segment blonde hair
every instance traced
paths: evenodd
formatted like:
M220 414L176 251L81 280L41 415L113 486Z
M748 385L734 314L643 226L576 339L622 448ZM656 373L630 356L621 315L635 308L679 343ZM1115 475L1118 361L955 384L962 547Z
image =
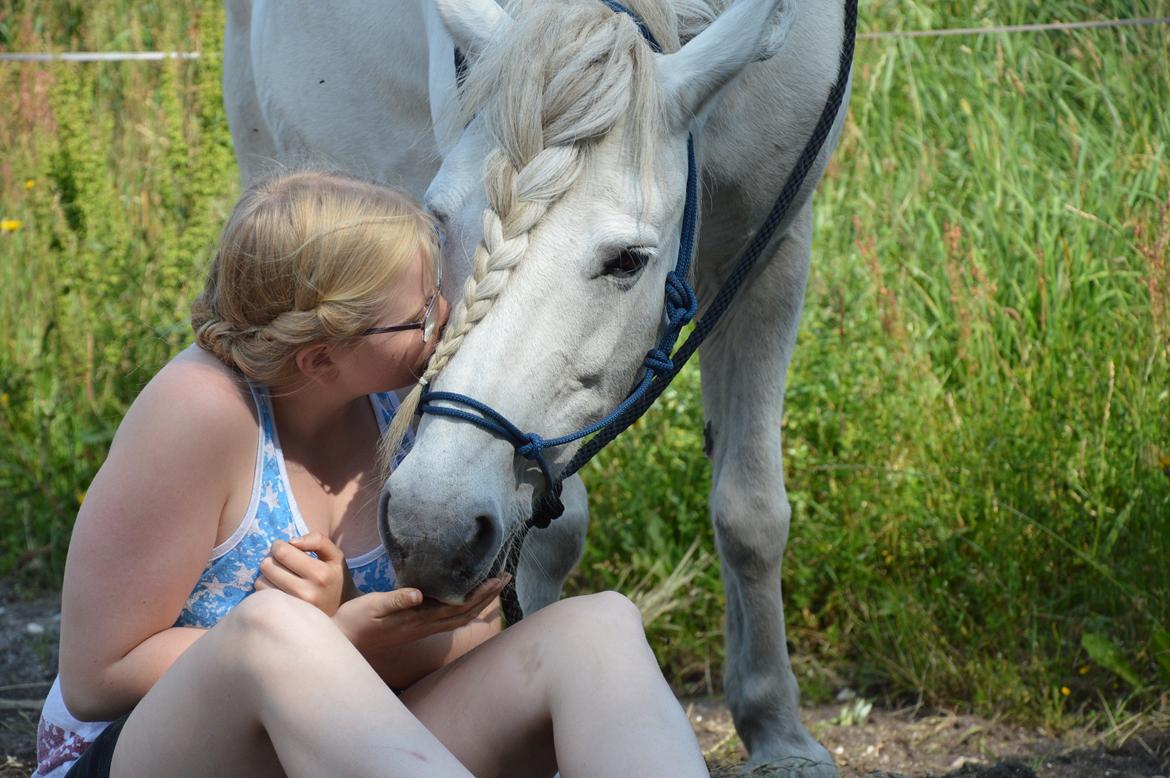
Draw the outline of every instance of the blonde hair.
M650 148L649 139L657 136L662 116L662 97L652 53L632 19L592 0L567 3L514 2L508 6L515 22L474 61L461 98L465 120L480 112L496 148L488 155L483 172L488 205L483 215L483 240L476 249L471 276L422 378L405 399L384 440L383 454L395 452L406 433L426 385L446 366L472 328L487 314L528 247L529 232L574 183L587 161L589 149L621 123L632 133L634 150ZM635 8L667 52L678 49L677 21L665 3L633 2Z
M321 342L350 344L372 325L384 308L386 288L421 254L431 262L439 261L433 222L409 194L383 185L333 172L302 170L257 183L246 190L228 220L201 294L193 302L191 320L197 344L249 379L273 388L286 387L298 378L294 355L304 346Z

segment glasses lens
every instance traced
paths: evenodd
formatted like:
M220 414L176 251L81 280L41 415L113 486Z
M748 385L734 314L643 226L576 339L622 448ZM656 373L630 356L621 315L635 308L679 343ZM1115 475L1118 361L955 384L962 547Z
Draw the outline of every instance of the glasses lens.
M436 291L429 302L424 314L422 324L422 337L425 342L429 342L434 332L436 316L435 314L439 293L436 288Z

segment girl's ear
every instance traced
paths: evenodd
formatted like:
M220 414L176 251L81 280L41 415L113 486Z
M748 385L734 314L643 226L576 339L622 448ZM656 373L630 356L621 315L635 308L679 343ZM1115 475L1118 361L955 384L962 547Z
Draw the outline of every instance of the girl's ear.
M333 358L331 346L319 343L303 347L295 353L295 363L300 373L310 380L320 383L329 383L337 374L337 365Z

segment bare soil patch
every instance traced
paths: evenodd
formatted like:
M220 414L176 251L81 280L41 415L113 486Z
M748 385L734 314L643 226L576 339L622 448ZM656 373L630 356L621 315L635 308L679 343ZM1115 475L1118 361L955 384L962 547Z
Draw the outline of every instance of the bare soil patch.
M843 723L842 704L805 708L804 722L835 757L842 778L1170 778L1170 729L1149 729L1133 735L1117 748L1106 747L1098 735L1074 730L1057 736L1032 729L998 723L976 716L934 712L873 709L862 723ZM741 766L746 756L722 699L683 700L714 777L786 775L785 771L762 769L746 772Z
M1148 730L1133 735L1117 748L1109 748L1093 733L1073 731L1058 736L966 715L873 709L860 724L842 716L841 704L806 708L805 722L833 755L844 778L1170 778L1170 728ZM29 599L18 598L9 586L0 580L0 778L23 778L31 773L35 762L35 737L40 705L56 673L61 597L56 592ZM763 768L747 771L742 767L745 754L722 698L682 699L714 776L782 776L785 772Z
M12 778L29 775L35 765L35 742L40 706L56 674L60 615L60 593L45 594L32 599L17 598L6 582L0 580L0 778Z

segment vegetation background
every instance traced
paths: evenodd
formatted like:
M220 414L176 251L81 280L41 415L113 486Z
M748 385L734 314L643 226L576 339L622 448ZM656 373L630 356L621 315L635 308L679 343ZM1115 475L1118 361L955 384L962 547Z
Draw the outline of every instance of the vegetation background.
M783 421L786 477L795 515L783 572L794 662L807 699L828 699L842 686L885 701L912 701L1057 726L1170 713L1170 113L1170 26L1104 30L858 42L850 122L817 199L814 266ZM0 50L181 50L202 52L199 60L94 64L0 63L0 506L0 574L28 589L58 586L72 521L126 407L153 372L189 341L188 306L238 183L219 87L222 8L218 0L5 0L0 6ZM594 516L587 553L569 586L574 593L612 586L636 595L647 614L652 642L679 692L719 691L723 597L706 504L707 485L697 373L691 368L642 421L585 470ZM944 0L930 3L901 0L862 6L862 32L1170 14L1162 0Z

